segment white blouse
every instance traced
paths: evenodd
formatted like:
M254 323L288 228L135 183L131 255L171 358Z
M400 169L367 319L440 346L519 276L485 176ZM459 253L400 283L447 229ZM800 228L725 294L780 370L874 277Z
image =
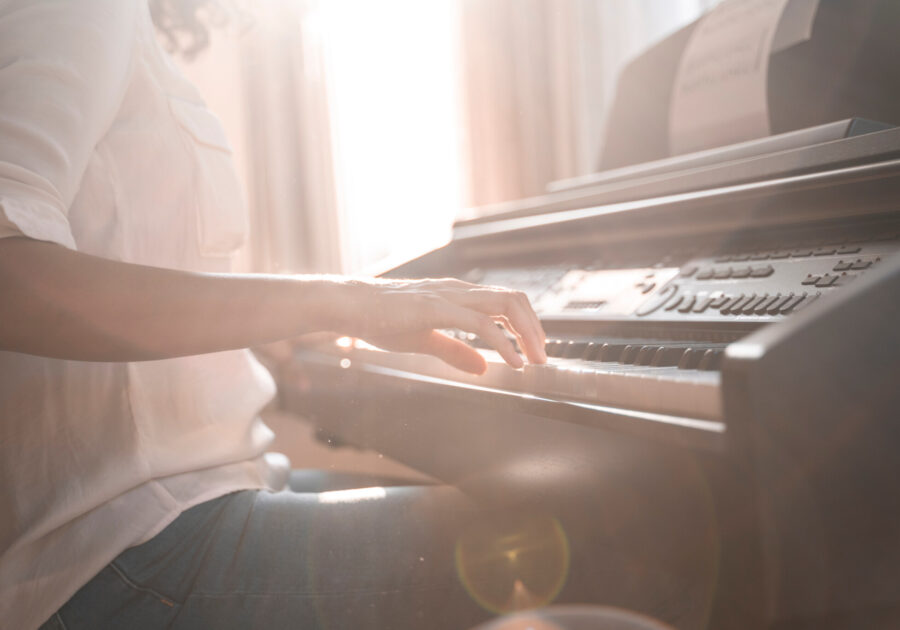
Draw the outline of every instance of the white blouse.
M246 231L243 205L223 128L157 43L146 0L0 0L0 237L25 236L115 260L194 271L227 272ZM0 626L35 629L122 550L150 539L188 507L235 490L271 486L282 473L263 454L273 435L256 415L274 394L273 380L246 350L175 359L132 363L96 363L58 360L0 351Z

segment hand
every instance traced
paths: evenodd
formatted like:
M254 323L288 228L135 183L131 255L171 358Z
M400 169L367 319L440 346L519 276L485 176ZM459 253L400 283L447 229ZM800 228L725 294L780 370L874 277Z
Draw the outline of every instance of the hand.
M477 285L454 279L402 280L359 282L352 283L361 292L349 307L356 310L348 316L347 330L340 331L387 350L431 354L464 371L480 374L486 370L485 360L476 350L463 342L441 333L438 329L458 329L476 334L487 344L496 350L511 367L521 368L523 363L514 346L496 324L500 324L513 335L531 363L542 363L546 361L544 346L546 338L540 322L524 293L501 288Z

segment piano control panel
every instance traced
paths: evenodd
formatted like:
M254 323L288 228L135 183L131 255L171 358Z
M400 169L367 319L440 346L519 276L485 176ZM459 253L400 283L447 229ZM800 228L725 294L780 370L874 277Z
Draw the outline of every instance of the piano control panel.
M640 266L619 268L606 264L480 269L472 269L464 277L469 281L509 287L526 293L543 320L596 321L610 320L708 322L736 321L759 322L774 321L804 308L849 284L900 249L900 241L891 234L888 239L737 251L730 253L673 257Z

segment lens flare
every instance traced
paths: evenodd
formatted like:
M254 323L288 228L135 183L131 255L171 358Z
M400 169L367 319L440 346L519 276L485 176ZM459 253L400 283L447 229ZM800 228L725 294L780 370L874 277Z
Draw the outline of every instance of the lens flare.
M468 593L480 606L494 613L505 613L545 606L554 600L564 586L569 571L570 551L568 540L562 525L554 516L537 516L485 519L464 532L458 540L455 549L455 558L457 573L462 584Z
M538 610L501 617L478 627L472 630L675 630L670 626L648 616L615 607L590 605L565 605L563 606L552 606Z

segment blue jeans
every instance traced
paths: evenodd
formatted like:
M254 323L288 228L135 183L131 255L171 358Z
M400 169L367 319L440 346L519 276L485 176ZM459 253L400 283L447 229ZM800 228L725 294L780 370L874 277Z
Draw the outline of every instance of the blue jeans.
M124 552L81 589L41 628L89 629L229 628L375 629L470 628L489 616L472 601L458 580L454 564L455 537L473 515L463 494L447 486L385 486L383 491L370 491L357 501L340 500L352 498L298 490L320 490L315 477L298 480L294 474L291 492L241 491L190 508L152 540Z

